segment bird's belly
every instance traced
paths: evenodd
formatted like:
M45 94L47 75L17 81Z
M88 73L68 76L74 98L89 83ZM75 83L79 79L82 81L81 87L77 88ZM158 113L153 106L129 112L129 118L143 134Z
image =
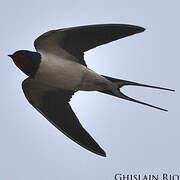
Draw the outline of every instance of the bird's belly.
M80 85L84 74L85 74L86 68L84 66L74 62L68 60L64 60L58 59L57 61L52 59L50 60L46 60L42 61L35 77L35 79L36 79L52 86L57 87L62 89L71 90L77 90Z

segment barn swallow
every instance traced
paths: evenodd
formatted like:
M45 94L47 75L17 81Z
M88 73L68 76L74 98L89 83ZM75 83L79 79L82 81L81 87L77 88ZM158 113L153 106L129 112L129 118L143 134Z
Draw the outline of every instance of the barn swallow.
M79 90L88 91L97 91L120 98L138 103L155 108L160 110L167 111L166 109L151 105L137 100L127 96L120 91L120 88L127 85L148 87L171 91L175 91L171 89L147 85L129 81L123 80L101 75L88 68L84 59L84 52L101 45L138 33L142 32L146 29L138 26L123 24L103 24L99 25L93 25L74 27L48 31L37 38L34 42L36 52L25 50L20 50L9 56L13 59L15 65L29 77L23 81L22 88L25 96L31 105L35 108L49 121L59 130L71 139L86 149L101 156L107 156L104 151L81 125L77 117L70 106L69 102L73 94Z

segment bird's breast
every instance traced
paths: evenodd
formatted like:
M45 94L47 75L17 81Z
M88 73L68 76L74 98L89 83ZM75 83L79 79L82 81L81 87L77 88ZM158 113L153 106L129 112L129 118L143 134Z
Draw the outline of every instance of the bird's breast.
M57 87L62 89L73 90L77 90L80 85L87 68L84 66L72 61L63 59L52 55L47 55L49 56L43 57L38 70L36 74L35 79L36 79L52 86Z

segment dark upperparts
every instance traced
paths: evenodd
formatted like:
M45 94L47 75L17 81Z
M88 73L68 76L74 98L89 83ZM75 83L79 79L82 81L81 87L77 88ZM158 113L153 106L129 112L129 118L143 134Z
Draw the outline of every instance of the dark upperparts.
M27 75L28 75L28 76L33 78L35 75L39 67L41 61L41 57L40 53L36 52L34 52L26 50L18 50L20 51L16 51L13 55L9 55L13 60L17 67L21 70Z

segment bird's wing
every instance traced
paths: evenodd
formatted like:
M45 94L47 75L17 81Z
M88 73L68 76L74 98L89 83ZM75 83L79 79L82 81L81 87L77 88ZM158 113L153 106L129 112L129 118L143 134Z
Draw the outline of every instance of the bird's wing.
M113 41L122 38L138 33L143 32L145 29L141 27L132 25L120 24L102 24L98 25L92 25L75 27L56 30L54 30L47 32L43 34L35 40L34 45L37 51L43 51L50 52L54 54L59 55L59 53L62 57L62 53L65 57L72 59L74 57L76 57L72 60L75 60L80 63L84 65L85 65L84 58L84 52L96 47Z
M28 78L23 81L22 86L25 95L29 102L49 121L58 129L71 139L83 147L90 151L102 156L106 156L104 151L103 150L88 133L82 126L79 121L68 102L70 101L70 99L74 93L75 92L69 91L63 91L47 85L41 83L33 79L29 78Z

